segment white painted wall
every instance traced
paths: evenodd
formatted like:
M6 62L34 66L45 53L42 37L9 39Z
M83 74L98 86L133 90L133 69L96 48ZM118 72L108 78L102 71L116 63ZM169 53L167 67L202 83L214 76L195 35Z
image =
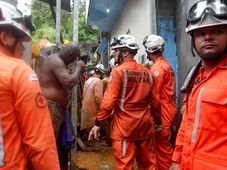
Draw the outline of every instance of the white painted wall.
M137 43L138 43L140 48L135 58L140 64L142 60L140 56L144 54L144 48L142 43L145 36L151 33L151 18L150 14L151 2L150 0L128 0L128 1L121 15L113 28L111 36L111 39L116 36L120 34L125 34L129 28L132 36L133 35L136 39Z
M17 0L17 8L25 15L31 15L31 5L32 1L30 0ZM31 66L32 64L32 58L31 54L33 53L31 53L32 47L32 43L31 41L29 42L24 42L23 44L25 48L23 55L23 58L28 65Z
M31 41L29 42L24 42L23 44L25 48L24 52L23 53L23 58L26 63L30 66L32 66L32 42Z

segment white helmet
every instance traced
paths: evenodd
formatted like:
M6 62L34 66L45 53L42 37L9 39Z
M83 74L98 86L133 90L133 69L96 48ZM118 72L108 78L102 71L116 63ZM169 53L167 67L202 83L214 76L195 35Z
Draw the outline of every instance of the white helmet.
M139 48L139 47L135 40L135 37L131 36L133 35L125 34L121 34L123 35L119 35L116 39L116 37L113 38L110 45L113 50L119 48L128 48L132 50L138 50Z
M97 64L94 69L96 70L94 71L98 71L102 73L103 75L105 73L104 69L104 65L102 64Z
M222 25L227 25L227 1L225 0L201 0L195 4L190 8L188 13L187 16L187 23L186 32L190 34L195 30L198 29L206 27Z
M89 76L95 75L93 74L95 73L94 70L92 70L88 72Z
M15 29L16 32L15 32L17 36L20 36L26 38L26 40L30 40L31 38L31 32L35 29L31 19L31 16L23 16L22 14L17 8L10 4L2 1L0 1L0 27L5 28L5 29L10 28Z
M143 44L146 50L146 52L151 53L153 53L159 50L164 48L165 44L165 43L164 39L160 36L152 34L150 35L149 35L145 37L144 36Z

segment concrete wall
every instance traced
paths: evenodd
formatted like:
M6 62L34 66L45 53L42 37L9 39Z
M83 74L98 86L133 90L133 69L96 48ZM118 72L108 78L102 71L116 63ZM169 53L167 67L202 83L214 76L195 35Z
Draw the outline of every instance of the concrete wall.
M172 68L175 74L177 86L178 89L178 58L176 54L176 37L174 13L175 8L174 1L175 0L159 0L156 2L156 6L157 26L157 34L163 37L165 41L165 45L163 55L167 61L168 61ZM177 95L178 97L178 92Z
M151 30L151 24L150 7L151 3L150 0L128 0L127 4L122 13L120 17L114 27L112 31L111 38L120 34L124 34L125 33L130 29L130 31L131 35L135 36L136 40L139 45L140 48L137 55L136 54L135 59L140 63L142 62L142 58L140 56L144 54L144 48L142 44L144 36L150 34Z
M140 48L136 57L137 61L141 63L141 58L140 56L144 54L144 48L142 44L143 37L153 32L151 28L155 25L151 20L156 16L151 16L155 11L151 11L153 2L156 2L157 28L157 33L164 37L169 44L167 44L170 51L166 50L164 54L170 62L172 66L176 68L175 72L178 79L178 104L180 109L183 99L183 94L180 93L180 88L182 85L185 77L188 72L189 68L197 62L199 58L197 57L193 58L191 52L191 44L190 37L186 34L185 30L186 22L186 14L190 6L199 0L134 0L128 0L127 4L125 7L113 29L111 34L111 38L114 36L125 33L130 29L131 34L135 36ZM163 19L169 22L168 24L163 26ZM173 62L168 58L172 56L176 57ZM178 65L179 66L175 67L176 60ZM166 32L169 35L162 34ZM170 32L168 33L168 28Z
M32 66L32 42L31 41L29 42L24 42L23 44L25 48L24 52L23 53L23 60L30 66Z
M190 6L199 0L156 0L156 7L157 23L157 33L167 38L166 42L170 42L169 46L173 46L175 43L175 49L171 50L172 54L168 52L165 54L167 58L175 55L176 56L178 67L175 66L176 60L172 62L172 66L176 68L175 72L178 79L178 104L180 109L183 99L183 94L180 93L180 88L182 85L185 77L190 67L198 61L198 57L193 58L191 52L191 44L190 37L186 34L185 30L186 22L186 14ZM135 36L140 48L136 57L137 61L141 63L141 57L138 57L144 54L144 50L142 42L144 36L150 34L153 26L152 19L155 16L151 16L152 11L150 11L153 0L128 0L127 4L122 13L118 21L115 25L112 32L111 38L119 34L126 33L129 28L131 33L131 34ZM163 28L171 26L170 24L174 24L174 31L172 27L169 31L173 31L167 36L163 35ZM169 25L166 26L160 25L160 21L163 21L163 19L168 19ZM170 36L172 32L172 37Z
M175 0L175 7L176 5L175 13L176 33L176 42L178 61L178 74L179 80L178 84L179 88L179 94L180 94L178 98L179 104L179 106L181 106L183 99L183 94L180 93L180 88L182 85L185 77L188 72L188 71L192 65L196 63L196 62L200 58L196 57L193 58L191 52L191 42L190 37L186 34L185 30L186 24L186 16L187 12L191 5L195 3L197 1L195 0Z

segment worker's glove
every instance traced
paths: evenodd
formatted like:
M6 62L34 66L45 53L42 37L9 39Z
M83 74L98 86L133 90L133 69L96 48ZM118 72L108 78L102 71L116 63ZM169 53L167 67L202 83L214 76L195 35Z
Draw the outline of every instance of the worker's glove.
M158 133L162 131L163 130L162 125L159 125L155 124L155 133Z
M88 140L91 141L89 140L98 139L100 136L100 127L96 125L94 125L89 134Z

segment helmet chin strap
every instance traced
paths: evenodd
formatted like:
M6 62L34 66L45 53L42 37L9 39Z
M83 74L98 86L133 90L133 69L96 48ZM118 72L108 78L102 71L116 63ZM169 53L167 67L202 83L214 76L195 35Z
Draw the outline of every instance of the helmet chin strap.
M191 38L191 52L193 56L194 57L195 57L194 48L196 51L195 44L195 38L194 34Z

